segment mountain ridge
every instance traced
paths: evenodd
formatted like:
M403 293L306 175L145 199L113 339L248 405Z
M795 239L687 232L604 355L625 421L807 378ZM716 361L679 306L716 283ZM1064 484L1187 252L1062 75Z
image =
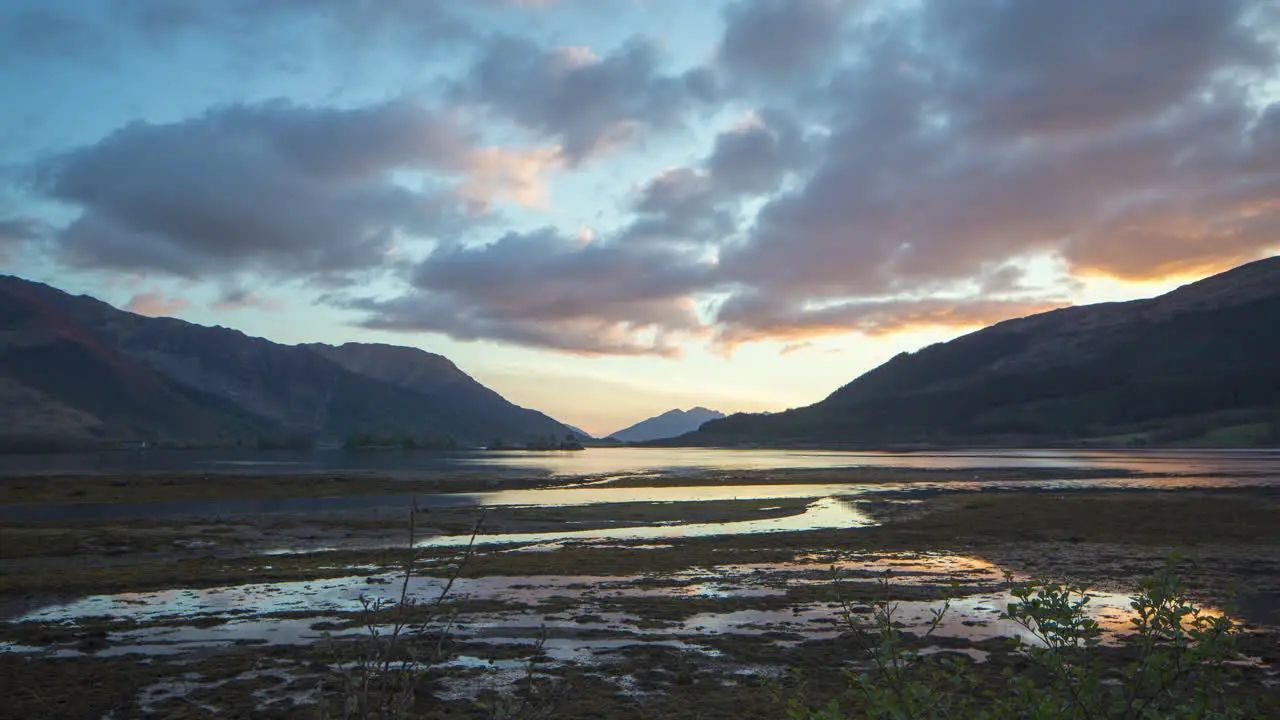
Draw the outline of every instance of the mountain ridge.
M695 430L707 421L726 417L723 413L698 406L687 410L673 409L641 421L607 436L621 442L643 442L676 437Z
M1280 258L1268 258L1189 284L1153 299L1070 307L1002 322L946 342L902 354L856 378L813 405L767 415L738 414L712 423L666 444L716 445L755 444L842 444L866 447L992 445L1071 445L1259 444L1276 443L1280 428L1280 312Z
M35 432L42 439L88 444L141 440L202 444L223 444L267 437L341 438L353 432L481 443L504 437L507 443L567 435L568 428L541 413L516 406L461 371L447 358L410 347L353 343L342 346L284 345L219 326L204 326L174 318L151 318L121 310L88 295L74 295L45 284L0 274L0 375L3 397L22 406L6 408L7 447L34 440L23 433ZM25 425L22 417L62 418L62 432L52 420Z

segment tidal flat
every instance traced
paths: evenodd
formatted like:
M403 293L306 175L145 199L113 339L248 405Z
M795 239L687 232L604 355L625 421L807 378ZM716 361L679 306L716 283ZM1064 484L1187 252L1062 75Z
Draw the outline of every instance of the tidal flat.
M1172 561L1197 602L1242 624L1242 690L1272 709L1280 699L1280 490L1262 474L1243 484L1217 474L1006 468L876 468L647 473L616 476L288 476L59 476L45 489L37 477L0 480L8 520L0 528L0 676L6 698L0 717L336 717L369 660L370 649L401 627L388 665L412 668L414 716L437 718L502 718L519 692L558 718L779 718L785 713L775 700L799 688L816 700L841 692L845 672L866 662L854 622L879 601L895 605L900 626L924 653L953 655L992 677L1029 663L1009 642L1023 631L1002 616L1011 584L1038 576L1090 586L1091 611L1107 632L1106 657L1124 663L1129 594L1138 580ZM278 490L289 498L334 500L321 511L282 507L202 514L198 503L185 515L154 518L101 514L58 520L22 519L21 508L261 499ZM946 605L945 620L926 637L932 612ZM341 505L344 497L389 499Z

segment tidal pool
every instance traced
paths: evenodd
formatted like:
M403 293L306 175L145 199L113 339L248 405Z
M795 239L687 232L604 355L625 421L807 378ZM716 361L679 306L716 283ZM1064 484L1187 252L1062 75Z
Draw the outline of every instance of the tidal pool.
M493 644L529 642L541 635L551 640L558 657L579 656L657 640L698 644L700 639L724 635L789 634L807 639L831 638L847 630L838 604L787 600L788 589L832 584L835 572L851 580L886 578L900 588L937 588L949 582L969 593L951 600L935 635L979 641L997 637L1032 638L1022 627L999 617L1012 599L1004 587L1004 572L987 561L963 556L923 553L886 553L844 558L834 563L814 555L788 563L756 563L642 576L537 576L462 578L452 587L451 601L485 600L508 604L508 609L468 612L458 617L452 632L460 639ZM142 626L113 631L106 646L91 652L106 657L130 654L172 655L248 643L294 645L367 632L351 619L370 601L393 604L402 590L396 574L382 574L313 581L91 596L67 603L53 604L15 618L11 622L72 625L109 619ZM652 621L644 616L645 601L700 600L704 602L757 598L766 602L762 609L691 611L675 620ZM1089 612L1110 633L1127 629L1128 595L1092 592ZM924 632L942 600L893 601L894 617L912 632ZM412 577L407 595L418 603L434 601L445 585L443 577ZM0 653L75 652L66 647L43 648L14 644L0 647ZM855 602L863 619L866 599Z

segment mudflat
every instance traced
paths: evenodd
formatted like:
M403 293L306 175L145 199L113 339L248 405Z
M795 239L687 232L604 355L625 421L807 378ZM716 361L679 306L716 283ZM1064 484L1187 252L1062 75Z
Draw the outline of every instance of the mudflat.
M1093 611L1115 639L1124 636L1128 596L1138 579L1172 562L1199 604L1238 619L1249 664L1242 689L1274 704L1280 642L1280 492L1265 483L1236 488L1156 476L1097 471L882 469L753 471L598 477L213 476L195 475L12 478L0 483L7 504L160 502L274 497L423 496L421 504L144 519L6 523L0 532L0 674L11 686L2 717L319 717L342 706L372 635L404 626L395 661L415 667L414 711L425 717L487 717L519 687L537 686L554 717L781 717L775 698L799 669L811 696L835 695L863 654L840 609L893 601L904 626L929 653L951 653L994 675L1027 662L1007 641L1018 631L1000 616L1010 583L1037 576L1086 584L1096 592ZM579 491L578 504L520 504L540 490ZM652 489L654 500L611 501L604 489ZM948 620L925 638L926 618L947 601ZM476 495L476 504L431 504L442 495ZM1087 482L1117 477L1143 481L1125 489ZM512 504L484 506L484 498L510 499ZM1108 655L1123 663L1122 641Z

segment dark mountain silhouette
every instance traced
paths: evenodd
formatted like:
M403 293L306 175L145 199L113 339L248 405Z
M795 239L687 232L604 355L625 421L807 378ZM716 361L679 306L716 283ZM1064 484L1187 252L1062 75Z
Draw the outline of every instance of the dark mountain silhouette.
M383 345L282 345L226 328L201 326L170 318L151 318L125 312L87 296L73 296L43 284L0 275L0 400L1 442L10 447L26 444L93 444L127 439L197 444L226 443L269 437L340 439L353 432L480 443L499 437L510 443L567 435L569 429L543 414L515 406L461 371L445 358L415 349Z
M871 447L903 446L1076 444L1127 445L1162 444L1237 445L1280 444L1280 258L1271 258L1231 270L1153 299L1067 308L998 324L954 340L901 355L847 384L816 405L769 415L737 415L709 423L672 444L846 444Z
M565 427L571 432L580 440L597 440L594 436L587 432L573 425L565 423Z
M679 436L696 430L706 421L726 417L723 413L701 407L695 407L687 411L674 409L657 416L642 421L608 436L623 442L641 442Z

